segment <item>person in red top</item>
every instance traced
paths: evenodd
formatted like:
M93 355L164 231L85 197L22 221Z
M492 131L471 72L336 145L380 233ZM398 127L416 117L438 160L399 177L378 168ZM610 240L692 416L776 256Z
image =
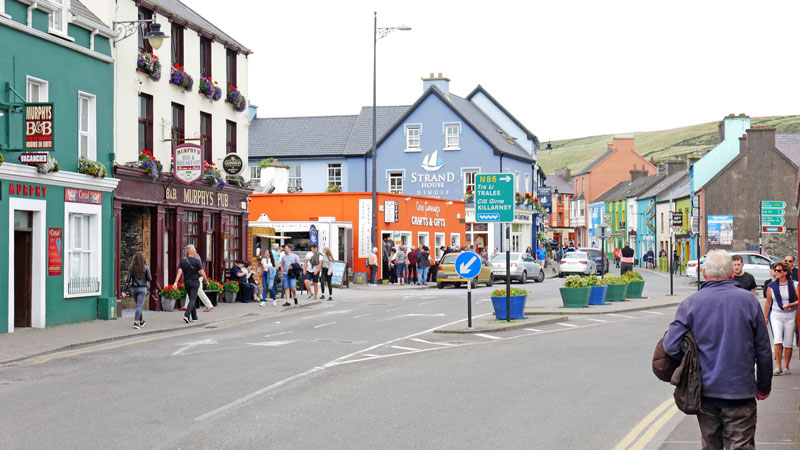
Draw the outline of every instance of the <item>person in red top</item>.
M619 248L615 248L617 249L614 249L613 254L614 259L616 268L619 268L620 261L621 255L621 251Z
M412 245L407 255L406 283L408 284L412 283L412 281L416 284L418 276L417 275L417 265L418 252Z

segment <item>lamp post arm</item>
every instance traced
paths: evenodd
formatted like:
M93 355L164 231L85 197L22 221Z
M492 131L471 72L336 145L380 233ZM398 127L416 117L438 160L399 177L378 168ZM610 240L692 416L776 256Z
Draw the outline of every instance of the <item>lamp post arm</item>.
M131 36L140 30L144 33L148 24L154 23L154 19L143 19L141 20L112 22L112 27L119 37L120 38L114 40L114 44Z

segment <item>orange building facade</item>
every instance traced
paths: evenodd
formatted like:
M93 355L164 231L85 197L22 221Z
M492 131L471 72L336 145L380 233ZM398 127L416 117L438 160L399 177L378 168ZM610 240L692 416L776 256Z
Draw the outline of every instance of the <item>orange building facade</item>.
M269 227L274 229L277 235L296 236L309 230L311 225L322 232L319 243L321 247L329 246L337 260L345 262L355 275L353 279L366 279L366 261L373 246L371 241L372 203L370 192L340 192L334 193L256 194L250 196L250 227L257 228ZM378 235L381 242L388 236L398 245L426 245L436 250L436 258L440 256L439 246L458 247L465 244L465 202L461 201L386 193L378 193ZM295 241L301 246L297 250L302 253L306 243L305 239ZM377 245L380 257L381 246Z

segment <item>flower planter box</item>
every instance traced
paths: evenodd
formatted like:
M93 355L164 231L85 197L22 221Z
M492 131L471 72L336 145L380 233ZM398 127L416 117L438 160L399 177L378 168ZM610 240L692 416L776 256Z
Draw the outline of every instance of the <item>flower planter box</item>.
M592 287L568 288L560 287L560 292L564 308L581 308L588 307L589 299L592 291Z
M645 298L642 295L644 285L644 281L633 281L628 284L627 291L625 297L627 298L636 299Z
M608 290L608 286L591 286L591 292L590 297L588 303L590 305L603 305L607 304L605 301L606 295Z
M164 311L174 311L175 301L175 299L173 299L162 296L161 299L161 310Z
M627 284L621 284L617 285L607 285L606 301L611 302L624 301L628 286Z
M234 303L238 294L239 293L234 292L230 292L226 291L225 293L224 291L224 301L227 303Z
M510 319L524 319L524 312L527 296L528 295L511 295L510 300L511 305L510 312ZM506 309L506 296L501 296L499 297L491 297L497 321L498 320L507 320Z

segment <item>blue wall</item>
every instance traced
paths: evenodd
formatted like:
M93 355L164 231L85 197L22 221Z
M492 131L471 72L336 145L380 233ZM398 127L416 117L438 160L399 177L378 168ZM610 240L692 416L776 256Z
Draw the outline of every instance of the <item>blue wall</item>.
M350 164L348 160L341 158L332 158L323 160L311 159L281 159L280 162L288 165L301 164L301 185L304 192L326 192L328 187L328 179L327 164L341 164L342 170L342 181L343 191L347 191L349 182ZM361 168L363 178L363 164ZM362 189L356 189L356 191L362 191Z
M651 197L637 201L637 225L636 254L638 258L641 255L645 255L648 249L652 247L657 254L656 243L657 225L655 212L656 210L655 197Z
M693 164L692 179L692 192L695 192L701 188L723 168L739 154L739 137L743 135L750 126L750 117L728 117L724 119L724 139L718 145L699 160Z

